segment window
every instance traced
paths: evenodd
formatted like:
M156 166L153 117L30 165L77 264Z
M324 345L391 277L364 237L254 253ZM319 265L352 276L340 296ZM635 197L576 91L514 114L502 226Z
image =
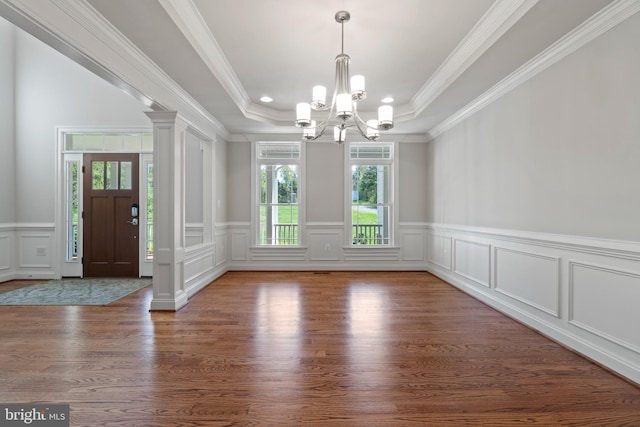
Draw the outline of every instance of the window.
M65 163L65 191L64 195L65 199L65 214L66 236L66 261L77 262L78 258L79 232L79 195L81 160L67 160Z
M301 187L300 183L301 143L256 143L257 174L258 221L258 245L264 246L275 245L300 245L300 205Z
M347 221L349 228L350 242L352 246L371 245L391 245L393 241L394 219L394 181L393 176L394 144L350 143L348 149L348 174L347 181L350 185Z
M133 182L132 175L132 163L127 161L106 161L92 161L92 190L131 190Z
M146 232L144 237L145 241L145 252L144 257L146 261L153 261L153 252L154 248L153 241L153 177L153 163L152 159L144 161L145 168L144 171L144 182L146 186L146 208L145 212L146 218Z
M65 132L64 139L64 151L69 152L113 151L120 152L153 152L153 134L146 132L124 133L98 133L76 132Z

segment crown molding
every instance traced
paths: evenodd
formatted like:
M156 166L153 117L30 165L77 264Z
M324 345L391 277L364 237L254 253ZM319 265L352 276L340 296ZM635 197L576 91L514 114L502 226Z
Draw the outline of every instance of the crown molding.
M246 114L246 110L251 101L248 95L203 18L192 0L157 0L207 66L221 84L227 93L240 109Z
M396 107L396 121L400 122L414 118L426 108L479 57L532 7L539 0L497 0L433 75L413 98L409 103ZM251 100L197 8L193 0L159 0L159 2L222 86L241 112L246 118L280 126L291 126L291 113L274 109L251 101Z
M535 76L612 28L618 25L636 13L640 11L640 0L616 0L597 13L533 58L485 92L439 124L430 129L428 133L429 140L432 140L460 123Z
M310 142L301 141L301 137L299 133L281 133L279 134L231 134L229 138L225 140L228 142L242 142L265 141L271 141L302 142L308 144L329 143L334 144L333 136L325 135L317 140ZM430 141L427 134L385 134L383 139L379 142L419 143L426 143Z
M451 53L411 100L409 109L411 116L406 118L414 118L423 111L470 66L523 16L536 4L539 0L497 0L488 10Z
M290 126L292 122L290 113L273 109L259 104L253 103L199 11L193 0L159 0L160 4L183 34L200 57L244 116L249 119L280 126Z
M100 14L85 0L54 0L33 2L26 0L0 0L0 7L8 11L14 23L68 57L140 101L155 111L172 110L180 110L192 125L207 134L218 134L223 137L228 137L229 133L219 121L209 113L193 98Z

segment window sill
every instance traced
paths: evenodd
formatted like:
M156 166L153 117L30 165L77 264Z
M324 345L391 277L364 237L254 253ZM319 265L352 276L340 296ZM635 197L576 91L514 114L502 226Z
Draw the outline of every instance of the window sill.
M345 251L350 250L375 250L379 251L388 250L397 250L402 249L398 246L392 245L351 245L347 246L342 247Z
M258 246L252 246L249 248L253 251L254 250L276 250L274 249L283 250L305 250L309 247L306 246L296 245L262 245Z

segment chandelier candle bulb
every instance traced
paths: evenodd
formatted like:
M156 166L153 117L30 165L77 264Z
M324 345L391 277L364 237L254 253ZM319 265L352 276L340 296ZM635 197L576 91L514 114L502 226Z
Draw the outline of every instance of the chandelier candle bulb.
M316 122L315 120L311 120L310 125L307 127L303 129L303 138L307 140L312 140L316 135Z
M363 75L354 75L350 79L352 99L355 100L360 100L366 98L365 87L365 79Z
M296 110L297 116L296 125L300 127L306 127L310 125L310 120L311 108L310 104L306 103L298 103L296 106Z
M393 121L393 107L390 105L384 105L379 107L378 112L378 120L379 128L386 130L390 129L394 126Z
M326 87L318 85L313 87L312 92L312 102L311 106L314 110L318 110L326 107Z
M342 93L337 95L336 100L336 116L341 119L348 118L352 116L352 99L351 94L347 93Z

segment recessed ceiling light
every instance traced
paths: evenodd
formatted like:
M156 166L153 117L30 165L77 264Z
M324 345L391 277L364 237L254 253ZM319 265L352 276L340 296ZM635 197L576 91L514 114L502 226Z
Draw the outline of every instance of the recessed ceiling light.
M265 103L268 103L273 102L273 98L272 98L268 96L262 96L259 100Z
M382 103L390 103L394 101L394 98L392 97L386 97L381 100Z

